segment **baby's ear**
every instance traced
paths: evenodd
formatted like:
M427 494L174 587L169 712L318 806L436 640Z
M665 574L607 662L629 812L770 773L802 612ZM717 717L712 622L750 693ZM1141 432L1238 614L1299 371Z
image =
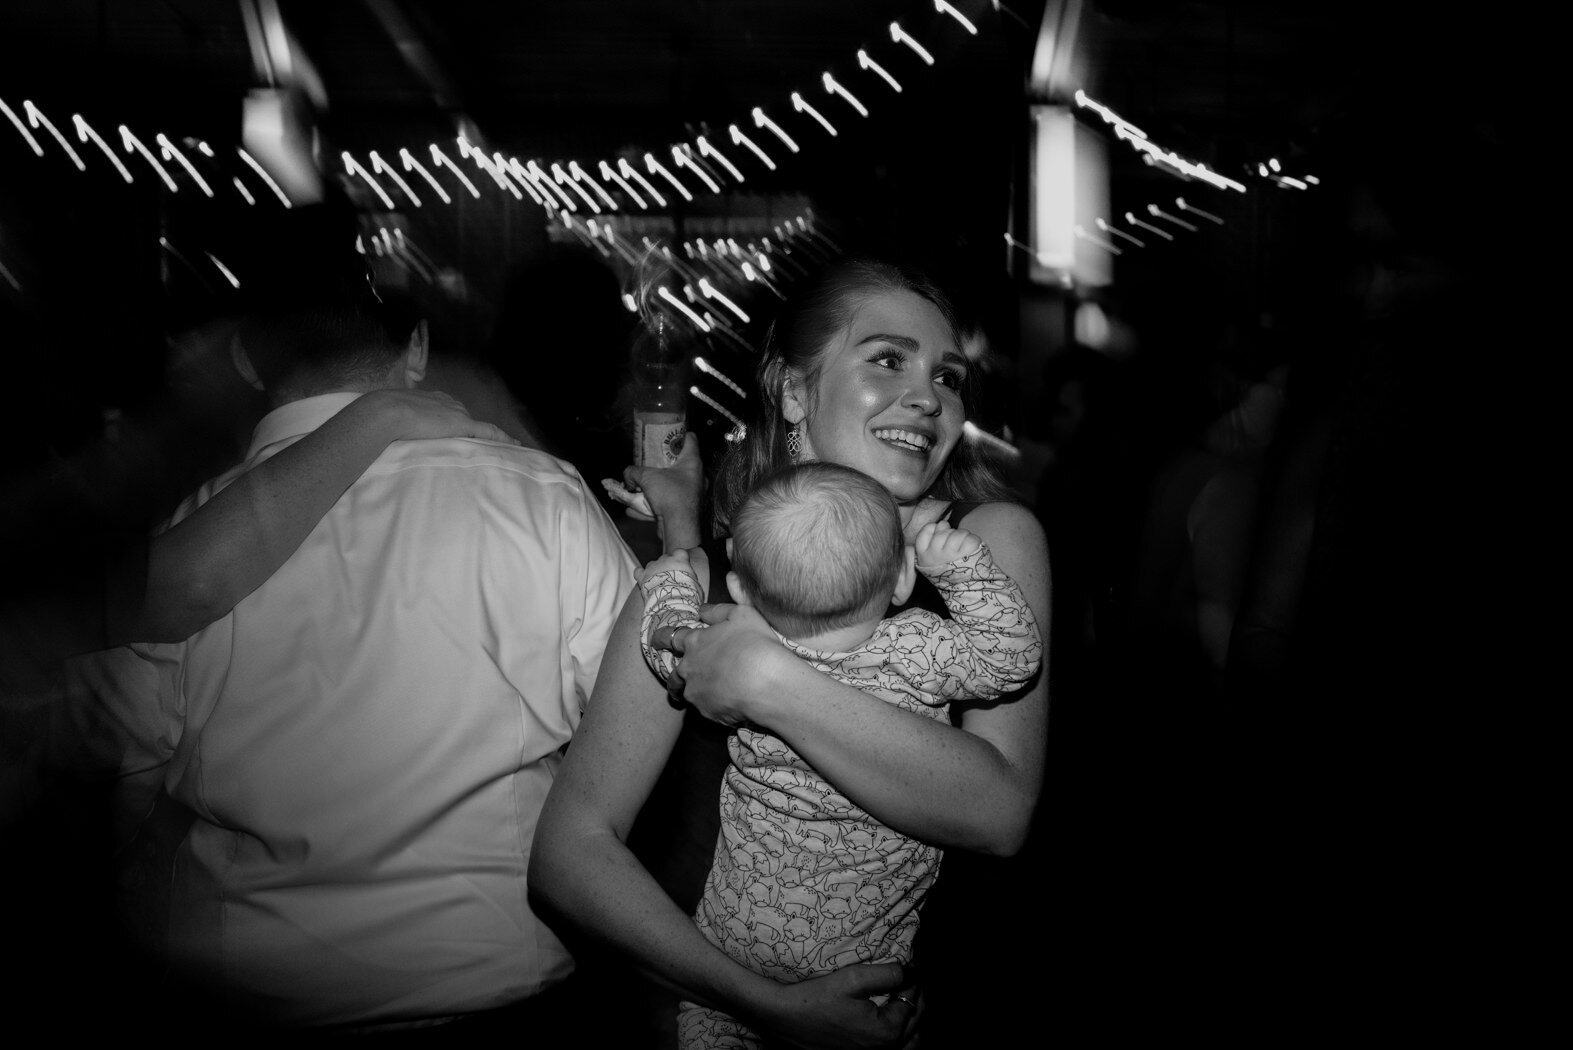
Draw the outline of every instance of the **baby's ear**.
M735 571L728 571L726 579L728 590L737 605L748 607L753 607L753 600L744 587L740 578ZM730 540L727 541L730 547Z
M899 606L905 603L910 597L916 581L915 554L915 548L909 545L904 547L902 565L898 574L892 598L892 604Z

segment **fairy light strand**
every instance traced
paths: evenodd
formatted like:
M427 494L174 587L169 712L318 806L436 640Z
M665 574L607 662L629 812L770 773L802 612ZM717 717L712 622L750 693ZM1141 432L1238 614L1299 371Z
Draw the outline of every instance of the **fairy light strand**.
M661 207L666 207L666 200L653 185L624 158L619 158L619 171L627 177L631 178L641 186L657 203Z
M155 143L160 146L162 154L168 159L172 159L179 163L208 198L214 197L211 187L184 155L163 133L158 133L155 137Z
M846 89L828 72L822 73L822 82L827 92L833 95L838 95L856 110L863 117L868 117L869 113L866 107L853 95Z
M892 41L903 44L915 53L926 65L933 66L935 62L933 56L901 28L898 22L892 21L889 28Z
M22 122L8 104L0 98L0 108L38 157L42 158L45 154L43 148L36 138Z
M694 198L691 194L676 177L657 160L652 153L644 153L644 159L648 170L653 174L660 173L681 194L685 201L692 202Z
M388 210L394 210L395 204L391 198L376 180L352 155L349 151L343 151L341 155L347 172L352 175L359 175L376 194Z
M777 170L777 166L774 161L735 124L730 124L729 130L733 144L745 145L771 172Z
M797 92L793 92L790 97L796 111L806 113L815 120L833 137L838 136L838 131L833 125Z
M387 163L374 149L368 152L372 172L381 171L393 180L398 187L405 193L417 208L422 207L422 202L409 185L392 166Z
M644 200L632 187L619 172L615 171L604 159L599 166L602 177L616 184L636 203L641 210L648 210L648 205Z
M723 165L738 183L743 183L745 179L741 171L717 149L711 145L704 136L699 136L697 140L700 154L711 157Z
M31 125L35 128L43 126L67 154L79 171L86 172L85 162L51 121L29 100L24 100L23 106ZM164 137L159 135L161 141Z
M895 92L900 93L904 90L900 83L887 71L870 57L864 49L858 49L857 58L861 69L873 72L886 82Z
M436 143L430 143L429 150L433 159L434 166L439 168L446 166L460 181L475 199L479 199L480 193L478 189L459 167L442 151Z
M141 155L160 177L172 193L178 192L178 186L168 172L146 147L130 130L127 126L122 124L118 128L126 152L135 152Z
M950 16L962 26L969 34L976 36L978 31L975 25L955 8L943 0L933 0L936 11Z
M407 148L401 148L399 152L400 159L406 171L413 171L419 174L445 204L452 204L452 199L431 174Z
M780 139L794 155L800 151L798 145L783 129L766 115L760 107L754 107L751 112L757 127L768 129Z

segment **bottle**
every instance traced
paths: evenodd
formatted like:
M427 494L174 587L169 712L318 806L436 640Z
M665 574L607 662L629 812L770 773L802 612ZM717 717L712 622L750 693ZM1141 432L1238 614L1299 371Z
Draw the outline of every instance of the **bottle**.
M676 336L672 322L662 314L656 313L646 321L634 343L632 364L634 391L634 464L640 466L668 467L674 464L681 450L686 432L687 364L686 346Z

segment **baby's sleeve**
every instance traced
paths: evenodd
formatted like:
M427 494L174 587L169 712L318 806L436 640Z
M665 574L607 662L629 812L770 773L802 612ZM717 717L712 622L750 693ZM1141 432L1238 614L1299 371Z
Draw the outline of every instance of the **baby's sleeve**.
M1020 587L994 562L986 544L977 550L941 567L921 570L942 594L952 618L931 635L932 673L940 684L941 695L948 699L993 699L1025 684L1040 670L1044 648L1036 619Z
M704 599L697 580L691 573L673 569L654 573L641 580L639 585L645 601L641 627L641 648L648 666L666 682L675 671L677 656L671 650L654 648L650 643L654 633L659 627L706 627L698 615L698 607Z

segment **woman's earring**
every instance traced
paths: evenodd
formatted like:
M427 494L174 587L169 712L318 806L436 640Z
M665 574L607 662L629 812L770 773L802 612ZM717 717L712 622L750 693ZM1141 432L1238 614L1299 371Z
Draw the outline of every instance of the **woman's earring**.
M786 433L786 447L789 457L796 459L802 452L802 440L798 424L793 424Z

